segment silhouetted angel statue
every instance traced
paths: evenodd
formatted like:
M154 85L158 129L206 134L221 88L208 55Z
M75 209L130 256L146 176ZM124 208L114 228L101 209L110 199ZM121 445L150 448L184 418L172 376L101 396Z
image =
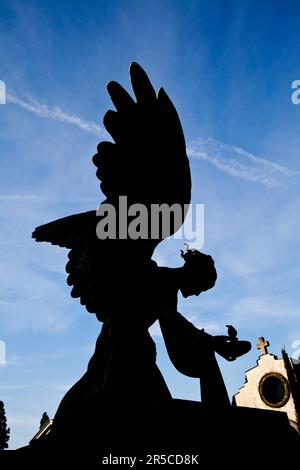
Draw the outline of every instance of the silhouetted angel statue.
M235 348L227 336L217 340L196 328L177 312L177 294L180 289L183 296L196 295L213 287L217 276L212 257L194 250L189 250L183 255L186 263L180 268L159 267L152 259L153 252L160 242L177 231L183 223L191 197L191 177L182 128L175 108L162 87L156 94L145 72L136 62L130 65L130 76L136 101L117 82L109 82L107 88L116 110L107 112L104 117L104 125L114 142L101 142L92 160L96 166L101 189L106 198L99 207L98 211L91 211L66 217L36 228L32 236L38 241L46 241L70 250L66 270L68 274L67 282L72 287L71 296L80 298L80 302L104 324L86 374L65 396L55 417L54 424L68 420L79 403L107 404L119 402L120 406L137 409L147 404L160 403L172 397L156 365L156 353L155 346L147 329L159 318L170 357L174 364L182 373L196 377L206 377L204 384L210 381L217 387L221 376L214 374L210 361L217 367L214 357L216 351L230 360L246 352L250 348L237 341ZM161 228L165 220L160 220L159 228L153 226L152 210L159 205L180 207L182 218L170 217L168 228ZM134 223L138 207L142 206L146 209L147 217L142 236L130 236L130 224ZM99 236L99 223L105 224L109 206L116 212L112 232L107 226L107 236ZM227 402L227 395L221 382L221 401ZM125 215L122 202L125 197L128 210Z

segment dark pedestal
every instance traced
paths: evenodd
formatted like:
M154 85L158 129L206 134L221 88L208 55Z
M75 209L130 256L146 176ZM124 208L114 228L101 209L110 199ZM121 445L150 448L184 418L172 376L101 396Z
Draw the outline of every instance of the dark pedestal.
M168 460L172 464L202 466L202 468L249 468L249 464L270 468L270 464L275 465L277 469L279 464L287 465L299 462L300 449L296 434L289 425L287 416L284 412L269 411L240 407L231 407L227 409L210 409L197 402L172 399L163 408L141 411L138 416L128 413L128 410L107 413L103 412L101 417L96 414L87 418L83 428L79 421L77 427L73 425L65 436L60 438L49 435L28 446L16 451L2 452L0 456L1 469L9 468L13 464L23 468L44 468L48 465L54 468L69 468L73 465L81 464L84 468L98 468L106 464L116 464L130 468L154 464L165 465Z

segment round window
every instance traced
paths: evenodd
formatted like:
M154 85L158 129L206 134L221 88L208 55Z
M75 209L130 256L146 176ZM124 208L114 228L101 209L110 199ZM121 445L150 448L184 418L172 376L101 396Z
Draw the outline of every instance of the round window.
M259 388L259 392L262 399L267 405L271 407L278 408L284 406L287 402L289 398L290 394L288 382L284 376L278 373L272 372L264 375L260 381Z

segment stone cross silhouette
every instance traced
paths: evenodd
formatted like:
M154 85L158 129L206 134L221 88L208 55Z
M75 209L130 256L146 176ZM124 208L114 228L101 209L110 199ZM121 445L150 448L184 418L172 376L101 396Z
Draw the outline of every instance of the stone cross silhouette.
M267 341L265 341L264 337L259 337L258 339L259 341L257 345L256 346L257 349L261 350L261 354L266 354L268 353L267 346L269 346L269 342Z

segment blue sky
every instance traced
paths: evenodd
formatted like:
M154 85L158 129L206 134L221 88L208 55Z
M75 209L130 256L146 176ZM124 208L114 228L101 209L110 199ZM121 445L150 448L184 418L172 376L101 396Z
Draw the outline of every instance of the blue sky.
M0 339L6 343L7 364L0 366L0 398L4 401L11 432L10 448L25 445L36 431L43 411L53 415L64 393L84 372L101 325L70 296L64 269L67 257L66 250L33 242L30 235L34 227L68 214L96 208L102 199L91 158L104 134L101 117L111 106L105 86L113 78L130 90L128 71L129 63L136 60L145 68L156 88L163 86L174 102L181 118L189 151L193 181L193 202L205 204L205 243L202 250L214 256L219 278L214 289L196 298L181 300L179 311L212 334L225 333L228 322L236 326L240 337L252 341L253 351L234 363L220 362L229 393L234 394L243 383L245 370L253 366L258 356L255 346L258 336L265 336L271 343L270 351L278 355L284 345L289 354L295 354L293 342L300 339L299 310L299 189L300 107L291 103L291 83L300 77L299 43L300 2L268 1L155 1L11 1L0 1L0 77L7 85L7 103L0 106L0 254ZM198 381L180 375L169 362L159 330L155 325L153 332L158 351L158 362L174 397L199 400ZM169 266L181 265L179 251L184 241L168 240L157 249L156 259Z

